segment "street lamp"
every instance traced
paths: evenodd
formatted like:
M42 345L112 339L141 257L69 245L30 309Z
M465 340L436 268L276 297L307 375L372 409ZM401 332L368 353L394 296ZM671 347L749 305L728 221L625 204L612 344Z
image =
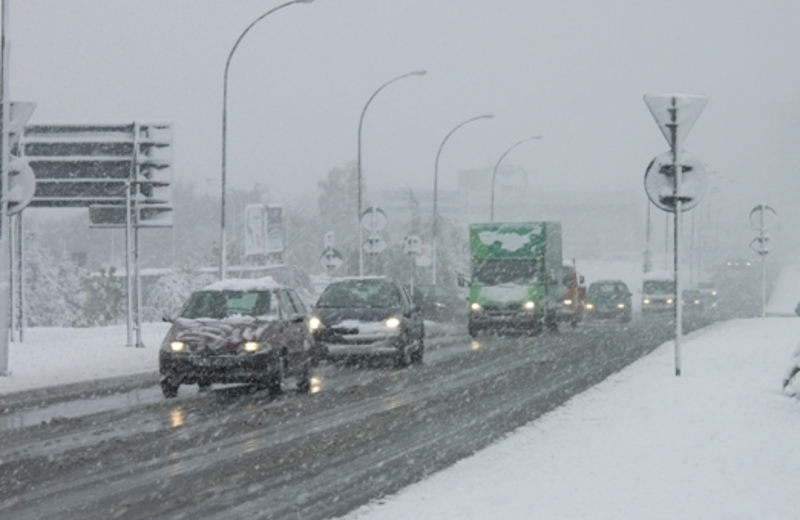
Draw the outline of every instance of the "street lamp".
M438 190L438 169L440 154L445 144L454 132L463 126L471 122L481 119L490 119L494 117L493 113L474 117L461 123L452 129L446 136L440 145L436 155L434 181L433 200L433 215L432 238L432 276L433 284L436 284L437 247L436 243L437 233L437 212Z
M501 162L505 157L509 153L515 148L521 144L528 141L533 140L537 140L541 138L540 134L535 136L532 136L519 141L506 150L497 162L494 168L492 176L491 193L490 222L494 222L494 212L495 190L495 182L497 171Z
M313 0L294 0L278 6L268 11L257 18L245 28L236 41L228 56L225 67L224 75L223 98L222 127L222 164L221 187L221 213L220 236L220 257L219 278L224 279L226 271L226 254L227 250L226 243L225 221L226 199L226 153L227 131L227 105L228 73L232 57L244 37L254 25L272 13L290 5L303 3L308 4L313 2Z
M363 240L361 220L362 206L362 178L361 155L362 129L364 117L367 109L372 101L380 91L390 84L407 77L412 76L421 76L426 74L427 70L415 70L392 79L380 86L372 95L368 100L363 109L360 117L358 131L357 177L357 201L358 205L357 224L359 232L358 235L359 267L359 276L363 276Z

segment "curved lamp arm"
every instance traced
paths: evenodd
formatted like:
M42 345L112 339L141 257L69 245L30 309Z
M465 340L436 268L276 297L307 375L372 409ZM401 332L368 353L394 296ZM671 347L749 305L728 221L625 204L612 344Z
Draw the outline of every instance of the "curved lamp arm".
M503 159L515 148L521 144L528 141L533 140L537 140L541 138L540 134L535 136L532 136L519 141L506 150L499 159L496 164L493 170L492 178L491 193L491 199L490 222L494 222L494 211L495 189L495 181L498 168Z
M362 110L359 121L358 134L357 174L357 189L358 193L357 198L358 209L356 222L359 230L359 240L357 245L359 253L359 276L363 276L363 251L362 244L363 240L360 220L362 209L362 194L361 190L362 180L361 155L362 131L364 117L368 107L379 92L389 85L404 78L411 76L421 76L426 74L427 70L416 70L391 79L380 86L370 97Z
M492 114L484 114L484 115L473 117L459 124L448 133L443 140L438 149L435 162L434 186L433 197L433 213L432 236L432 278L433 284L436 284L437 278L436 274L437 260L437 248L436 244L437 232L437 219L438 181L438 166L441 153L444 146L452 134L460 128L469 123L481 119L490 119L495 116Z
M315 0L292 0L276 7L266 12L257 18L247 26L237 39L230 52L226 61L223 82L223 102L222 125L222 165L221 188L221 207L219 277L221 279L225 278L226 268L226 255L227 251L226 244L225 222L226 200L226 152L227 130L227 106L228 74L231 61L233 56L241 41L254 25L269 15L281 9L291 5L300 3L309 4Z

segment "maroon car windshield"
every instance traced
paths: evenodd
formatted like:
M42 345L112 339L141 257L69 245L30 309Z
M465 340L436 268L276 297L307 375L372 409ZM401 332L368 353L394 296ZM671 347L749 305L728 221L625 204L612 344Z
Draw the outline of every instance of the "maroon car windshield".
M180 317L188 319L223 319L236 316L261 317L278 316L278 302L273 291L224 291L202 291L194 293L187 303Z

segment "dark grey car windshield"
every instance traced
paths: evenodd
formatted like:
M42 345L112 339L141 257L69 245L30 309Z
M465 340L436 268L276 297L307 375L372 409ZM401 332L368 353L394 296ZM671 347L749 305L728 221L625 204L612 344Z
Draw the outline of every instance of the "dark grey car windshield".
M675 285L673 281L669 280L648 280L643 283L643 294L673 294L675 291Z
M619 284L591 284L588 290L588 295L605 295L622 294L627 293L626 287Z
M222 319L237 316L259 317L266 316L277 316L278 312L276 299L270 291L201 291L193 294L181 314L181 318L196 319L202 318L215 319Z
M532 259L487 259L475 263L473 270L473 282L486 285L496 285L506 283L526 283L536 280L536 262Z
M381 281L365 280L356 280L336 283L328 286L318 300L316 307L321 308L397 308L401 306L400 295L397 288L392 284Z

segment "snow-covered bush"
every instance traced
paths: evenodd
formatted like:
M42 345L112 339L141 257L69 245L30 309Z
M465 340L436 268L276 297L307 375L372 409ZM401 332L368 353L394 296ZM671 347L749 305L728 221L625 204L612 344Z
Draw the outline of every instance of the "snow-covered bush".
M192 292L214 281L216 275L210 274L203 274L189 268L177 269L161 276L151 289L143 308L143 321L160 321L163 316L173 316L179 311L181 306Z
M83 306L83 295L81 289L81 279L84 274L77 264L71 259L64 249L49 248L40 242L35 234L27 233L25 243L25 258L23 271L25 284L24 310L26 326L70 326L78 316Z

